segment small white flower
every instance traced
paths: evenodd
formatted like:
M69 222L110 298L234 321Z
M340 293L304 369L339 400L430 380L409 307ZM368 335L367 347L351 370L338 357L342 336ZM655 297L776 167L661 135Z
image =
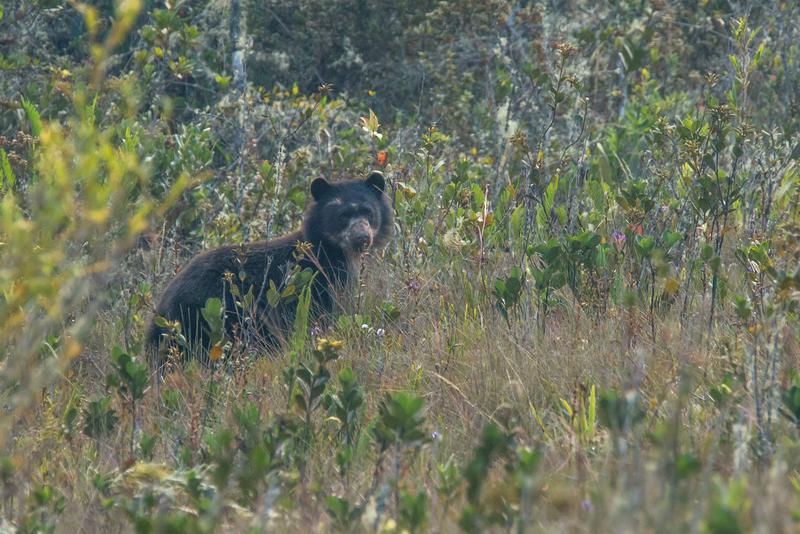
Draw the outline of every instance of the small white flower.
M367 330L369 329L369 325L365 323L361 325L361 329L363 330Z
M385 334L385 330L382 328L378 328L376 331L376 336L381 337L383 337Z

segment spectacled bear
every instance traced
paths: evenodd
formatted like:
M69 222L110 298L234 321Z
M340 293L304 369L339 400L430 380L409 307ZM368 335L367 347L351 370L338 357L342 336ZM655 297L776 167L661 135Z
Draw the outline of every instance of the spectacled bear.
M310 280L311 315L313 320L335 312L336 298L357 276L364 252L384 246L393 233L393 212L385 190L386 183L383 174L373 171L367 178L331 183L323 178L314 179L310 185L311 199L305 212L301 229L295 232L273 240L225 246L203 252L194 257L168 284L156 309L156 315L171 321L180 321L180 332L193 347L208 349L210 342L207 324L201 312L209 298L218 297L224 304L224 327L230 339L246 337L274 346L277 340L285 339L293 324L297 303L296 299L283 299L277 304L275 297L291 284L299 280ZM152 356L157 355L154 364L163 364L163 355L159 349L166 337L167 330L154 321L147 336ZM250 300L249 310L241 304Z

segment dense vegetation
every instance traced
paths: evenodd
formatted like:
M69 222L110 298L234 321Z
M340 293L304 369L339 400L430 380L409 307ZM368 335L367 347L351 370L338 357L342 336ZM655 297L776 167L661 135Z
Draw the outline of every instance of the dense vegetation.
M641 0L548 2L485 0L120 0L2 0L0 15L0 530L182 532L247 531L704 531L716 533L797 531L800 518L800 167L800 6L795 2ZM200 249L276 236L298 227L311 178L359 178L372 168L387 174L396 216L396 235L385 251L366 261L356 293L333 324L308 324L303 287L290 286L268 297L300 302L291 341L276 355L263 355L222 336L219 302L209 301L204 314L219 343L212 366L176 366L156 389L146 362L143 340L156 298L178 266Z

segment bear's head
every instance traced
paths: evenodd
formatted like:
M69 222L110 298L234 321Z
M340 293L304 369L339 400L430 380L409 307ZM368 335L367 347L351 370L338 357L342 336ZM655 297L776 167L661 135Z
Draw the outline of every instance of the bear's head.
M332 183L322 178L314 179L310 188L312 199L306 213L304 228L305 238L314 243L321 243L327 247L334 247L340 250L348 257L355 257L369 250L382 247L393 234L393 212L385 192L386 182L382 173L374 171L364 180L352 180Z

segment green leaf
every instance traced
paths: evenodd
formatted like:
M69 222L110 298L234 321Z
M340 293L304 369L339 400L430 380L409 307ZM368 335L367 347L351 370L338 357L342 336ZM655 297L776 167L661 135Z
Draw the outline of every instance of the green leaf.
M753 64L752 62L753 67L757 66L764 52L765 48L765 43L766 42L762 41L759 46L753 58Z
M738 60L736 56L732 54L729 55L729 60L731 64L734 68L734 70L738 72L739 68L738 64Z
M601 182L608 184L612 181L612 170L609 157L601 143L597 143L597 149L600 154L597 159L598 169L599 175ZM595 207L599 207L599 203L598 205Z
M544 208L547 213L552 209L556 193L558 189L559 183L559 178L556 174L551 180L546 189L543 201Z
M205 306L202 311L203 316L207 321L211 321L220 317L222 313L222 304L221 299L215 297L207 299Z
M708 262L714 256L714 252L713 247L709 244L704 244L701 250L701 258L702 258L704 262Z
M14 187L16 180L6 153L3 149L0 149L0 193L6 190L10 190Z
M607 255L607 251L610 247L606 244L597 244L595 264L599 268L604 269L608 266Z
M482 188L477 184L473 184L471 189L472 191L473 205L478 209L482 208L485 202L485 195Z
M294 396L294 402L297 407L303 412L305 412L307 408L306 402L304 397L302 395L298 394Z
M734 299L734 306L738 317L744 321L749 320L752 313L752 308L750 304L749 299L745 296L735 295L733 301Z
M668 230L664 233L664 246L666 250L670 249L678 242L682 239L682 234L679 232L675 232Z
M522 234L525 218L525 208L523 204L519 204L513 211L510 218L510 226L514 237L520 237Z
M310 289L307 285L300 294L295 312L294 325L294 330L291 339L291 347L297 354L301 353L308 337L308 330L311 301L311 294Z
M715 256L709 261L709 265L714 273L716 273L719 271L721 264L721 260L720 256Z
M797 143L793 149L790 155L789 159L794 160L799 160L800 158L800 143Z
M39 137L43 128L40 116L34 105L23 97L21 100L21 105L25 111L31 126L31 132L34 137Z
M373 436L382 452L393 445L412 446L426 442L426 435L423 430L424 420L423 408L425 399L412 393L401 392L391 395L387 395L379 406L379 418L373 429Z
M556 272L551 276L550 281L550 287L553 289L559 289L563 287L566 283L566 274L562 272Z
M479 446L474 449L471 461L465 466L463 475L467 482L467 497L470 503L477 504L482 486L491 466L497 457L508 454L513 438L513 433L505 433L493 423L487 423L483 429Z
M232 80L232 77L219 74L215 74L215 81L220 87L224 89L228 87L228 86Z
M325 501L326 505L331 516L336 517L343 517L348 514L349 506L349 501L333 496L326 496Z
M688 453L683 453L677 457L675 467L676 473L679 480L687 478L692 475L698 473L702 467L702 463L695 455Z
M635 247L637 251L641 256L645 258L649 258L652 254L655 244L655 240L650 236L638 236L634 242Z
M271 308L276 308L280 300L280 294L275 287L274 282L270 280L270 286L266 293L267 301Z
M84 424L83 429L83 433L90 438L97 439L110 432L116 425L118 421L118 417L111 406L111 397L103 397L98 399L90 401L83 411Z
M739 523L736 514L729 507L715 501L710 508L706 524L707 530L712 534L738 534L743 531Z

